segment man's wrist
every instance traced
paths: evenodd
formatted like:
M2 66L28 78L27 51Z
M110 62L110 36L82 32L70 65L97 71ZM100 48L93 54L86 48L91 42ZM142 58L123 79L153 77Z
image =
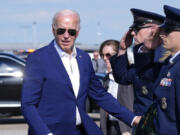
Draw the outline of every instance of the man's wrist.
M134 123L136 118L138 117L136 116L135 116L132 121L131 124L132 127L136 124Z
M123 49L119 49L117 57L118 56L120 56L126 53L127 48Z

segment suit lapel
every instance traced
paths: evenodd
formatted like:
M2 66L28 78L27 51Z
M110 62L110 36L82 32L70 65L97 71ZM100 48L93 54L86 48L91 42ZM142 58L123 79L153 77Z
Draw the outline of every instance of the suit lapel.
M71 81L70 80L69 76L63 64L61 59L58 54L58 53L55 48L54 45L53 40L49 46L50 58L51 56L54 63L54 65L58 66L57 67L57 70L59 70L59 73L63 75L63 79L65 79L65 83L67 83L67 84L71 89L73 93L74 93ZM77 50L77 55L76 57L78 65L80 77L80 81L78 94L77 98L78 98L81 92L83 86L83 82L84 68L83 57L78 49Z
M50 48L49 47L50 57L52 57L52 59L54 63L54 64L59 72L59 74L62 74L63 78L62 79L66 80L64 82L68 84L68 87L69 85L72 90L73 90L71 82L68 74L66 70L60 57L54 46L53 40L49 46Z
M84 72L83 67L84 63L83 62L83 58L78 49L77 50L77 58L76 56L78 65L80 76L80 82L78 94L77 99L80 94L82 88L83 82L83 70Z

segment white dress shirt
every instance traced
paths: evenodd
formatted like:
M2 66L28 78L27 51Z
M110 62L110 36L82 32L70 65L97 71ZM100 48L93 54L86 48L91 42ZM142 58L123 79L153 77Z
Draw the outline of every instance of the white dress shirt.
M112 74L113 73L109 73L109 84L108 91L113 97L117 99L118 89L118 83L116 83Z
M59 47L55 41L54 40L54 45L60 57L67 72L69 76L70 80L72 84L73 89L75 97L77 98L79 90L80 82L80 75L77 61L76 56L77 56L77 52L75 47L74 46L73 51L71 55L65 52ZM81 119L78 108L77 107L76 105L76 125L80 125L81 123Z
M131 45L131 46L127 48L127 57L129 64L130 65L134 64L134 55L133 48L134 50L134 45Z
M173 63L173 59L174 60L176 56L180 54L180 51L179 51L169 59L170 64L171 63Z

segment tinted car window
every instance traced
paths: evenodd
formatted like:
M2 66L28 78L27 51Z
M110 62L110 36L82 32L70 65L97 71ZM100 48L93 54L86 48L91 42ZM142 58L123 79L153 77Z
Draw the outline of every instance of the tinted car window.
M0 58L0 73L15 73L13 72L23 71L23 66L19 64L19 63L7 58Z

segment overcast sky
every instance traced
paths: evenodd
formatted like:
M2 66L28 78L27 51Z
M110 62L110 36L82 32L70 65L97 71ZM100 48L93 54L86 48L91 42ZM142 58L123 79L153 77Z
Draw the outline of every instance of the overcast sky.
M125 0L1 0L0 9L0 43L17 43L34 42L49 43L53 38L52 34L51 29L52 18L55 12L64 9L71 9L75 10L80 13L81 21L81 30L77 42L88 44L93 44L100 43L107 39L115 39L119 40L123 34L123 33L127 31L133 20L130 10L130 8L137 8L149 11L153 11L158 13L164 15L163 10L163 5L165 4L180 8L180 0Z

